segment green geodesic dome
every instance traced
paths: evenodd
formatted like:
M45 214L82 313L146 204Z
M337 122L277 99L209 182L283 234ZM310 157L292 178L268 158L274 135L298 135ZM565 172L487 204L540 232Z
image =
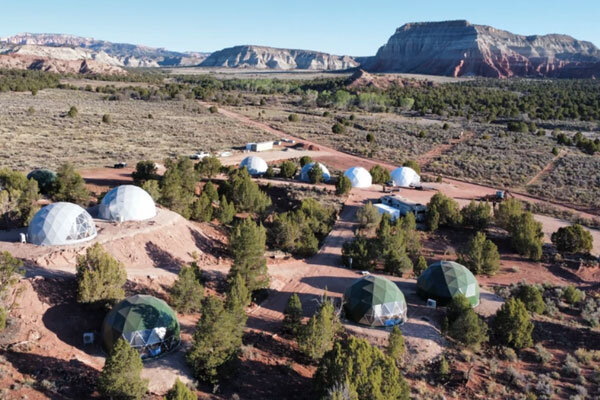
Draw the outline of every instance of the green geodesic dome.
M349 287L346 290L344 296L344 308L346 317L358 323L373 326L389 326L402 323L406 320L407 314L407 306L404 295L398 287L390 280L372 275L368 275L357 280Z
M51 188L56 179L56 173L48 169L36 169L27 174L27 179L33 179L37 181L40 192L46 194Z
M158 356L175 348L180 343L180 327L174 312L164 301L149 295L135 295L125 299L113 307L104 320L102 327L102 338L105 351L109 352L119 338L123 338L134 348L138 350L142 358L149 358Z
M473 307L477 306L479 302L480 291L478 283L472 272L462 265L455 262L442 260L432 264L419 276L417 283L417 292L423 299L434 299L441 305L445 305L449 303L453 297L461 293L469 300Z

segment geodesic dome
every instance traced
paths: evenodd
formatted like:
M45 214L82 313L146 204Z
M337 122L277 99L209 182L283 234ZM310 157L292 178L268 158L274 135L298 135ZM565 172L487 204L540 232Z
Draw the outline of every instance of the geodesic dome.
M349 178L352 184L352 187L363 188L369 188L372 184L372 179L371 175L365 168L359 167L352 167L345 172L344 175Z
M330 174L326 166L320 163L311 162L303 166L301 170L300 177L301 181L309 182L310 180L309 176L309 172L313 167L316 163L322 171L323 181L327 183L330 179Z
M58 202L46 206L39 210L32 219L28 228L28 240L32 243L38 245L66 245L79 243L93 239L97 234L95 224L92 218L88 212L78 205L66 202Z
M372 275L368 275L359 279L346 289L344 296L344 308L346 316L350 319L358 323L371 326L389 326L404 323L407 317L407 305L403 294L396 284L385 278L379 277Z
M259 157L255 156L250 156L243 159L238 168L246 167L250 175L259 175L263 174L267 171L268 167L266 161Z
M473 307L477 306L479 302L480 289L477 281L472 272L462 265L455 262L442 260L432 264L420 275L417 281L417 291L419 295L425 299L433 299L442 305L446 305L457 295L461 293L468 299Z
M112 189L104 196L99 207L99 217L103 219L114 221L139 221L153 218L156 214L156 206L151 196L143 189L137 186L131 185L122 185Z
M180 343L180 326L174 312L164 301L149 295L134 295L123 300L115 306L106 316L103 322L101 334L104 348L106 352L110 351L119 338L123 338L134 348L139 352L142 359L155 357L172 350Z
M48 169L36 169L27 174L27 179L33 179L37 181L39 189L41 193L47 193L51 188L56 179L56 173Z
M420 183L420 176L416 172L416 171L409 167L400 167L395 169L391 173L391 178L393 186L406 187L416 185Z

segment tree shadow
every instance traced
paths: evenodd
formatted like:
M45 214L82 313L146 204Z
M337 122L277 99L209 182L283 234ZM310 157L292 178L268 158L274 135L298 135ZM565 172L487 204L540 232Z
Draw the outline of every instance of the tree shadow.
M578 348L585 348L589 350L600 350L600 333L589 328L572 327L564 324L550 321L546 321L534 320L534 325L533 336L534 342L543 341L545 346L549 348L559 349L564 351L569 349L574 351Z
M204 253L208 253L215 257L225 257L229 256L226 245L225 247L222 242L210 237L203 235L196 230L189 227L188 228L197 248Z
M85 399L93 397L99 372L95 369L76 359L72 359L68 361L51 357L48 357L30 353L0 350L0 355L6 358L21 374L30 375L35 379L35 389L41 392L49 398L54 400L71 399ZM54 385L55 389L41 384L45 380Z
M174 273L178 273L182 265L185 264L182 260L174 256L167 251L162 249L158 245L151 241L146 243L145 248L146 252L152 261L153 261L154 267L163 269Z

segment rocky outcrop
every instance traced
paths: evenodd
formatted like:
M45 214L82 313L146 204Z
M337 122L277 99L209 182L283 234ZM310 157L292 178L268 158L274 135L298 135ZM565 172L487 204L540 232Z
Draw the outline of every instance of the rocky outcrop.
M40 34L25 33L0 39L0 46L17 53L65 60L82 59L90 59L111 65L123 67L137 67L188 66L199 65L210 53L192 52L185 53L170 51L165 49L122 43L114 43L106 41L63 34Z
M522 36L488 26L470 24L467 20L417 23L406 24L396 30L385 45L380 48L374 58L366 60L364 67L370 71L415 73L432 75L504 77L520 76L539 77L591 77L600 76L600 50L590 42L580 41L566 35Z
M313 51L304 50L282 49L260 46L245 45L228 48L213 53L200 65L204 67L222 67L267 69L288 70L296 69L307 70L342 70L352 68L358 66L358 63L352 58L348 56L339 56Z
M0 55L0 69L22 69L37 70L58 73L100 74L123 75L127 73L124 69L119 67L110 65L93 60L86 59L82 60L70 60L58 59L19 54L11 54L7 55Z
M394 86L397 87L412 87L431 86L435 84L427 80L423 80L407 79L397 74L372 74L358 68L345 82L347 88L357 90L368 88L382 89L384 90Z

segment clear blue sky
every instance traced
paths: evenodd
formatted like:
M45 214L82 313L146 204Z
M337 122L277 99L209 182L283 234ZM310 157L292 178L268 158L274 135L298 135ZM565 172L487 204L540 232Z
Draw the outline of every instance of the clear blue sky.
M565 33L600 46L600 0L508 0L491 2L486 0L381 0L377 1L333 0L237 0L186 1L124 0L79 1L71 0L0 0L3 17L0 26L0 37L24 32L67 33L118 42L140 44L177 50L213 51L239 44L255 44L279 47L310 49L357 56L373 55L397 28L407 22L466 19L473 23L490 25L519 34Z

